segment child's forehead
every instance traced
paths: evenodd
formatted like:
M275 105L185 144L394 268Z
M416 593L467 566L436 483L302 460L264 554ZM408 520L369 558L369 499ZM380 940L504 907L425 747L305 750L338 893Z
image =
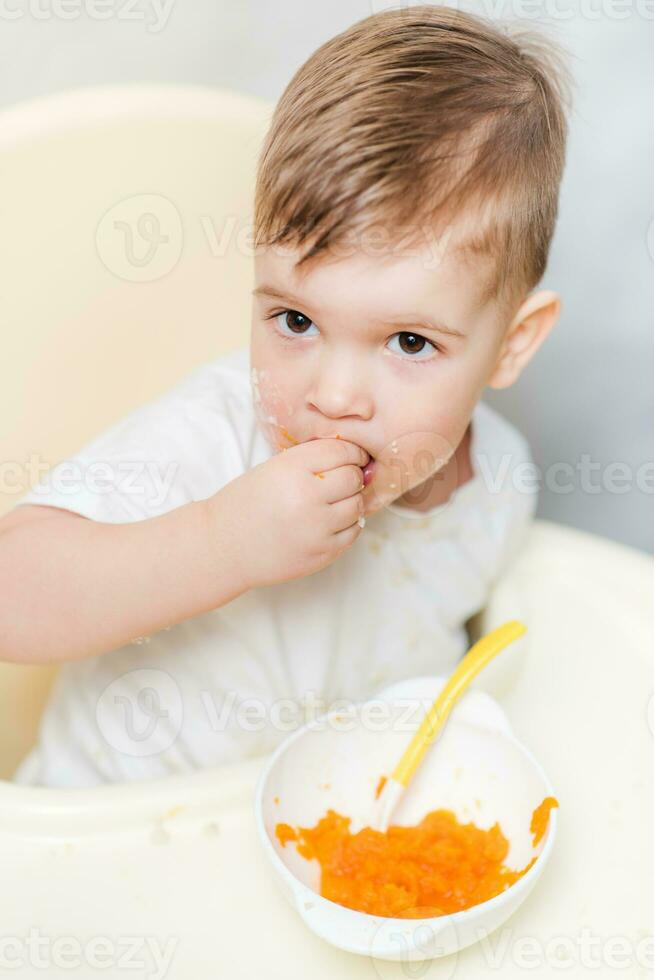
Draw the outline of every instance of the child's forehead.
M486 298L494 267L492 255L476 247L474 236L479 227L471 218L440 227L427 227L412 238L379 244L374 244L362 234L354 244L341 245L319 254L298 269L297 264L304 250L287 244L257 249L255 256L255 293L272 299L318 304L324 300L329 306L360 302L369 310L380 304L386 314L396 308L399 315L427 309L439 298L450 292L465 289L469 303L481 305Z

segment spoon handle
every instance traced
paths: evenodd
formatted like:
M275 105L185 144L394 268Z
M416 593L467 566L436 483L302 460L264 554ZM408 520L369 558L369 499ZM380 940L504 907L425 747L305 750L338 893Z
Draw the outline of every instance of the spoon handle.
M395 769L392 778L406 787L410 781L428 748L443 728L453 706L475 677L486 665L490 660L526 631L525 625L514 619L502 625L480 639L473 645L457 666L424 718Z

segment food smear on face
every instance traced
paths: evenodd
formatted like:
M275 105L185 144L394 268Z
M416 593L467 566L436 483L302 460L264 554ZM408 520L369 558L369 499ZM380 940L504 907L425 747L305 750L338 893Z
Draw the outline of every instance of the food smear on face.
M291 435L286 428L280 425L279 427L283 436L290 441L293 445L297 445L298 441Z
M299 854L308 860L317 859L321 867L321 896L344 906L373 915L398 918L425 918L457 912L488 900L504 891L521 878L537 860L536 855L523 870L514 871L504 865L510 846L498 823L486 830L459 822L453 812L443 809L430 811L417 826L392 825L383 833L366 826L354 835L349 830L351 819L329 808L314 828L295 828L285 823L276 824L276 835L281 844L295 842ZM551 808L559 805L553 797L547 797L534 812L530 830L538 829L541 838L547 825Z

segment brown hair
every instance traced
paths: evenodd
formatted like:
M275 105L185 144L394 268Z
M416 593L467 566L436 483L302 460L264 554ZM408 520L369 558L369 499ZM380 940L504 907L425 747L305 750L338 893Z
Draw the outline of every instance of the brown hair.
M565 158L567 79L558 48L534 35L510 33L471 15L440 6L420 5L370 15L319 47L294 75L277 104L260 155L255 193L255 246L289 245L304 251L295 268L373 227L392 230L392 240L414 245L425 228L435 230L454 217L462 204L475 204L482 219L476 235L459 244L463 253L494 257L491 292L528 292L543 276L557 214L559 186Z

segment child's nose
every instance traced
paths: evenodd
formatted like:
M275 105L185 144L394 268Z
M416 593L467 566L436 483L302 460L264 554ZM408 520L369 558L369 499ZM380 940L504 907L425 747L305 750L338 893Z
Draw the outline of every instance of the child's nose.
M329 420L338 421L349 418L370 419L373 410L372 399L365 381L362 384L362 375L345 374L342 368L340 372L334 371L330 372L322 371L309 393L309 403Z

